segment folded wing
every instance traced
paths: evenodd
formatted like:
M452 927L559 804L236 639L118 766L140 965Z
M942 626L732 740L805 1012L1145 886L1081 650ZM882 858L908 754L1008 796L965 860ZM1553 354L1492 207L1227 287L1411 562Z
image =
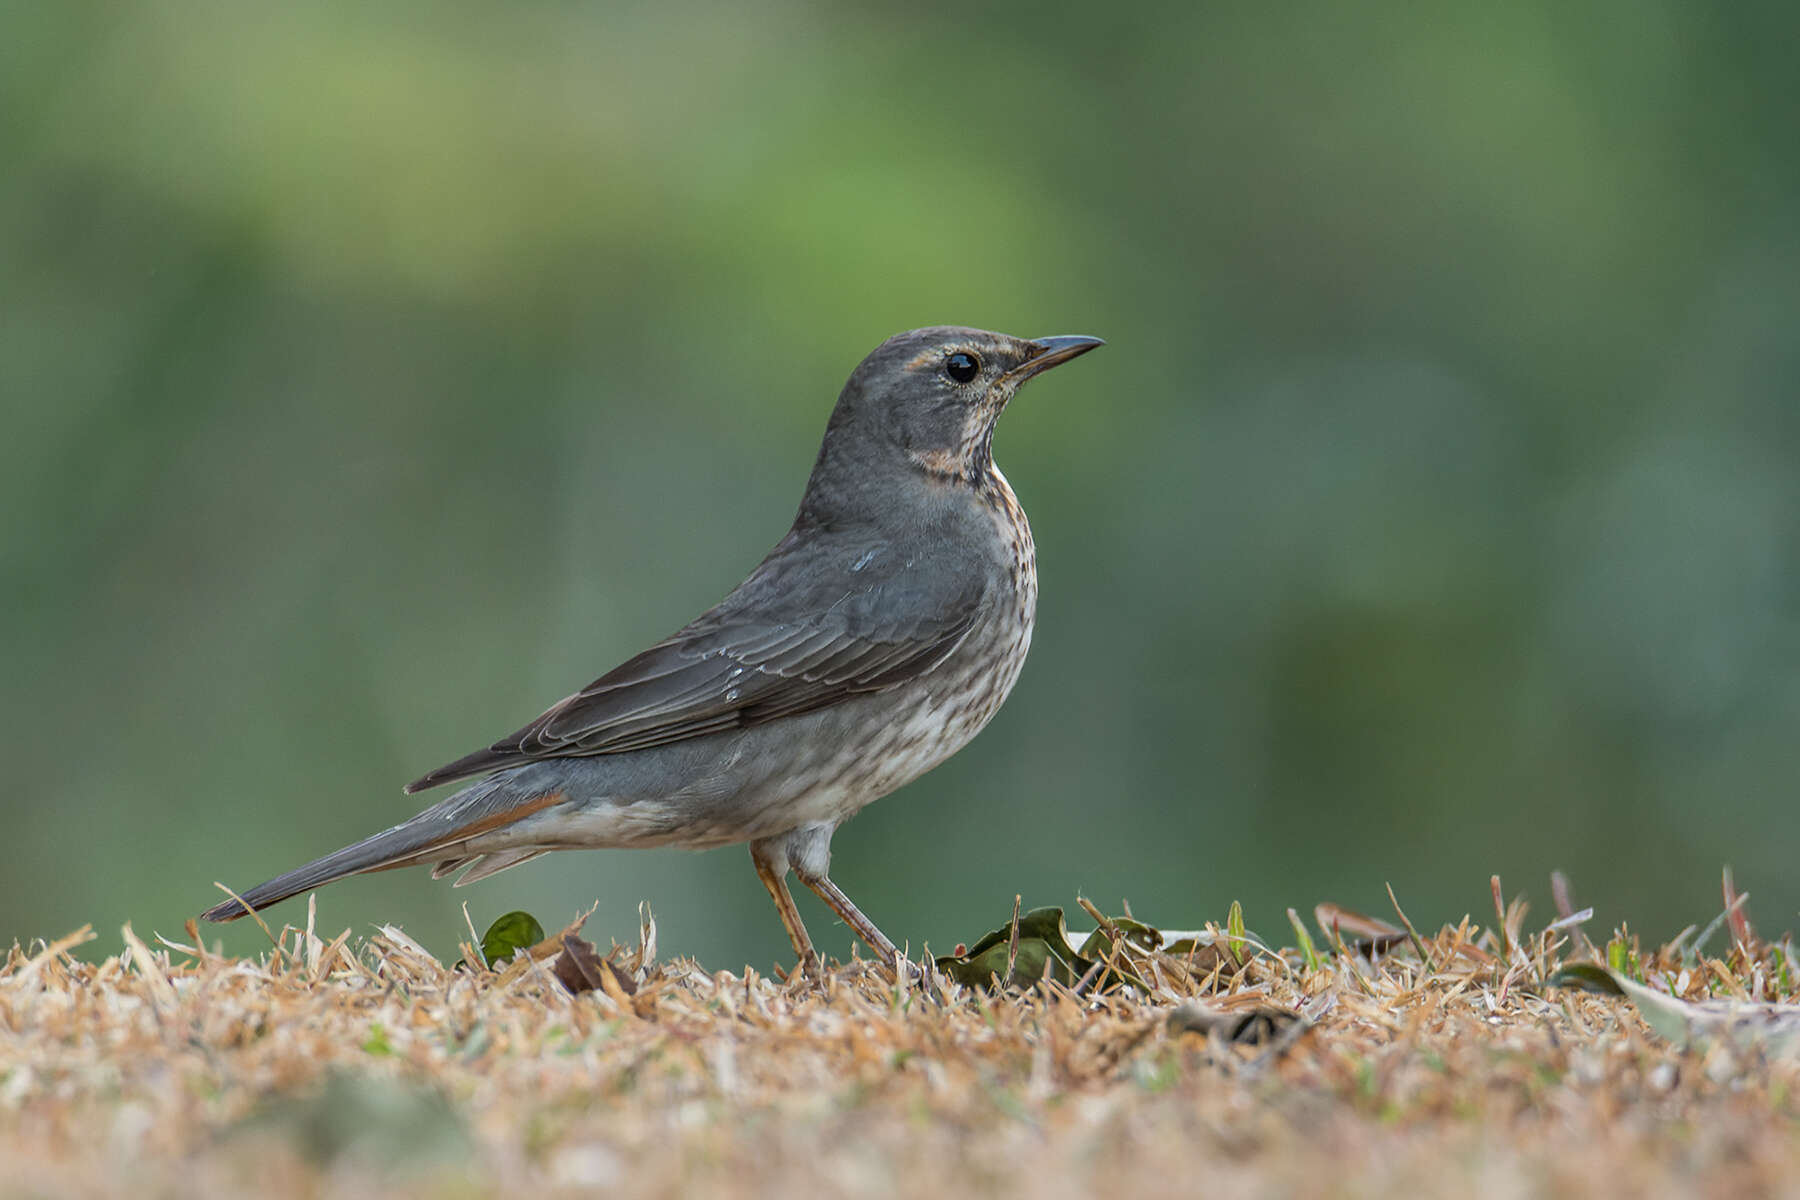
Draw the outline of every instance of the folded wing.
M622 753L813 711L858 694L881 691L930 672L954 652L975 624L987 582L978 564L935 561L928 565L892 560L883 546L819 546L817 538L798 556L791 536L726 600L668 639L646 650L555 706L509 737L429 773L406 787L409 793L497 768L535 759Z

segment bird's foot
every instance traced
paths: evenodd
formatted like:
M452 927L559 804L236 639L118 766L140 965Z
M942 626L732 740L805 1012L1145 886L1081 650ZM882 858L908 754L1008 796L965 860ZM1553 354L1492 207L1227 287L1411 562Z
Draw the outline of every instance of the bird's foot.
M911 959L902 951L896 951L893 957L882 964L890 974L893 987L902 992L917 990L936 1002L942 998L942 979L935 967L934 961L928 956L918 960Z
M785 968L777 964L772 971L772 975L790 988L815 987L822 985L825 979L827 969L823 961L817 953L809 949L792 967Z

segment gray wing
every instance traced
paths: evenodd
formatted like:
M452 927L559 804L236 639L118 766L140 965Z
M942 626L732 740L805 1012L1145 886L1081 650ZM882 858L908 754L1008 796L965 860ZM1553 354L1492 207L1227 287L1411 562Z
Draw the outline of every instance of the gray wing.
M910 562L886 545L821 545L816 537L800 548L791 534L734 593L673 636L638 655L558 704L509 737L429 773L406 787L409 793L496 768L542 758L621 753L817 710L857 694L881 691L926 674L941 664L967 636L981 609L989 574L975 561Z

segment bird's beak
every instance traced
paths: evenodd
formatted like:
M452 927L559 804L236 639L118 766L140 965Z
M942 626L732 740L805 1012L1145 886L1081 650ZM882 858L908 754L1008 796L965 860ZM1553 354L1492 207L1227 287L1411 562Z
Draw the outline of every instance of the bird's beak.
M1020 383L1048 369L1068 361L1104 344L1102 339L1088 336L1070 335L1032 339L1031 344L1038 352L1007 374Z

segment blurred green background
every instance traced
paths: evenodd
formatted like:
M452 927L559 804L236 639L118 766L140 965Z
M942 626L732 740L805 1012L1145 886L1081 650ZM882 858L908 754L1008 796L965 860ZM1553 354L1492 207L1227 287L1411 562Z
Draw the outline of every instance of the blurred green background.
M932 322L1107 337L1108 348L1031 386L1003 423L996 450L1037 529L1043 599L1032 659L1011 702L972 748L840 831L833 874L892 935L945 950L1027 905L1090 897L1175 926L1221 916L1234 896L1268 935L1323 898L1384 914L1389 880L1420 925L1484 910L1492 871L1548 909L1546 874L1563 867L1598 918L1664 936L1719 909L1718 868L1729 861L1765 928L1789 928L1800 903L1800 169L1790 5L1653 3L1414 6L860 7L766 4L0 6L1 705L11 747L0 858L0 939L60 934L83 922L173 933L227 881L240 888L410 815L402 782L508 731L722 596L786 529L837 388L863 354L891 332ZM597 898L592 935L626 937L650 899L667 948L725 968L787 960L786 941L742 850L564 853L457 892L411 871L346 882L319 894L326 927L397 921L444 954L473 919L527 907L552 924ZM840 953L851 937L805 896L816 937ZM223 931L228 949L262 942L247 922Z

